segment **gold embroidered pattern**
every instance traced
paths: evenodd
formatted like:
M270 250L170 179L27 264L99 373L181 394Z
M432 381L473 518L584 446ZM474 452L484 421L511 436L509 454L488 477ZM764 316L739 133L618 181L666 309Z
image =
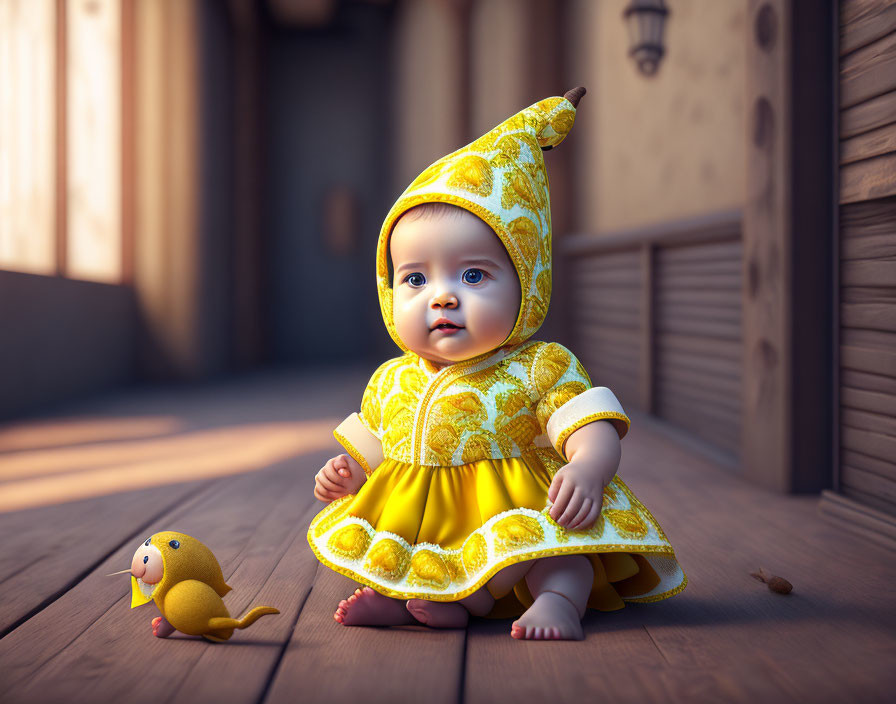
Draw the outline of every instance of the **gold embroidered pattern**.
M450 186L462 189L483 197L489 196L494 185L492 170L488 162L479 155L467 155L458 161L451 176L446 183Z
M639 539L644 538L648 531L647 527L638 514L630 510L626 510L606 509L602 513L619 534L625 537Z
M482 460L521 456L532 451L546 431L547 422L557 409L590 387L590 381L581 365L565 347L557 344L530 341L506 353L501 352L449 366L429 376L419 364L419 359L410 353L386 363L375 372L363 396L361 414L372 433L382 440L384 456L400 461L435 466L450 466ZM545 464L553 473L560 458L551 456ZM566 432L564 438L582 424L577 424Z
M311 547L320 560L333 569L394 598L422 598L439 601L452 601L463 598L480 588L498 571L509 565L550 555L616 552L644 555L647 560L665 560L661 583L652 592L624 600L653 600L679 592L687 580L675 561L674 552L647 509L636 499L618 476L610 484L622 508L603 510L595 524L587 530L569 531L560 527L548 515L549 506L539 512L528 509L513 509L494 516L469 535L460 549L449 549L429 543L411 545L394 534L377 531L362 518L346 517L348 524L331 527L330 514L340 515L344 500L334 501L313 520L308 535Z
M336 554L349 559L356 559L365 553L370 543L370 536L363 526L356 523L351 523L333 533L327 544L330 549Z

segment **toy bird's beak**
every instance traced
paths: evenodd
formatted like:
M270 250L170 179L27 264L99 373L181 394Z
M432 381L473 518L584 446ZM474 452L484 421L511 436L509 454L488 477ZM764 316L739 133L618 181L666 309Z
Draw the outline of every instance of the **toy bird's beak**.
M125 573L131 573L131 569L130 568L117 572L106 575L107 576L114 576Z
M132 575L131 578L132 591L131 608L135 608L147 603L152 600L151 594L147 595L141 588L136 577Z

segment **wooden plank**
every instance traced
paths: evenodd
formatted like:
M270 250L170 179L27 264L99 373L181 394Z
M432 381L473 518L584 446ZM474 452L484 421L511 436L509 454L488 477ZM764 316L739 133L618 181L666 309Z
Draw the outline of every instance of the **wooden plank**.
M743 254L743 246L739 240L732 241L707 243L696 246L661 247L657 250L662 253L663 260L670 264L680 262L718 262L741 261Z
M657 377L661 377L668 384L679 384L687 388L692 387L707 393L714 397L728 398L732 397L741 398L741 384L740 379L721 376L699 368L678 366L663 359L657 367Z
M664 300L658 304L657 317L671 321L677 319L716 320L727 322L739 323L741 318L739 305L735 307L724 305L719 305L710 299L704 302L682 303L674 303Z
M843 261L840 268L841 286L890 287L886 293L891 293L896 285L896 259L890 260L881 259L874 261ZM883 290L881 295L886 294ZM892 296L895 301L896 296Z
M896 7L891 0L840 0L840 39L839 54L843 56L871 43L891 32L896 31Z
M692 303L698 304L711 301L720 306L731 308L741 308L741 291L725 290L713 292L688 290L668 289L663 292L661 304Z
M733 259L710 261L690 261L686 260L670 261L666 259L661 251L657 263L657 276L663 279L667 276L692 274L693 275L703 275L708 274L733 276L737 278L741 277L742 265L741 260Z
M845 165L840 170L840 190L839 201L841 205L862 201L882 198L896 194L896 152Z
M845 238L864 237L882 235L893 236L896 232L896 197L866 202L853 203L840 208L840 217L841 239Z
M851 369L842 369L840 374L841 384L845 387L862 390L874 391L896 396L896 378L877 374L868 373Z
M577 337L583 340L587 340L590 344L608 344L629 351L638 350L639 332L636 328L625 328L606 326L597 326L582 324L577 328Z
M742 336L742 325L740 321L734 322L707 320L699 320L691 318L665 316L657 319L656 326L659 333L689 334L714 339L739 340Z
M886 257L896 257L896 223L893 223L892 232L881 235L873 235L861 237L849 237L841 238L840 249L840 260L876 259Z
M841 387L840 395L841 406L896 417L896 395L847 387Z
M0 638L35 611L61 596L80 581L122 543L121 525L129 525L129 533L145 531L146 527L200 490L209 488L209 482L190 482L89 499L58 505L0 514L0 535L4 536L0 553Z
M703 372L709 376L734 380L739 383L742 378L742 370L739 362L718 357L712 354L712 350L708 350L703 354L696 354L684 352L673 348L668 348L660 342L657 349L657 357L663 360L666 365Z
M839 161L843 165L886 154L896 151L896 123L892 123L840 142Z
M397 702L441 702L454 704L460 697L459 687L463 679L465 631L461 629L441 630L413 626L385 628L344 627L332 617L339 600L346 598L358 585L322 566L319 571L312 591L295 627L292 638L265 700L269 704L295 702L298 692L303 702L364 702L390 704Z
M658 379L657 386L657 398L658 408L680 411L685 415L692 416L699 412L702 417L701 422L705 422L721 428L736 429L741 428L741 411L737 408L733 408L731 404L725 405L710 397L702 396L700 392L678 386L661 383Z
M603 272L621 269L632 270L638 268L638 253L634 251L590 255L574 258L571 263L571 272L576 276L590 272Z
M640 303L638 295L634 295L629 291L622 291L608 287L599 293L597 288L590 289L591 295L587 296L579 295L577 299L576 314L587 316L593 310L598 310L609 308L622 312L623 311L637 317L640 311Z
M844 463L841 467L841 481L844 487L857 490L876 497L890 504L892 512L896 512L896 479L888 478L850 466Z
M840 289L840 299L842 303L879 303L892 304L896 299L896 286L850 286Z
M896 121L896 90L876 97L842 111L840 115L840 139L848 139Z
M845 406L841 408L840 418L842 427L850 427L896 437L896 418L885 415L865 412L856 410Z
M896 334L886 331L851 328L842 328L840 332L841 334L841 344L846 346L861 347L877 350L891 350L896 349Z
M841 494L823 489L818 514L824 516L839 527L858 537L866 544L883 547L891 550L896 548L896 518L892 514L879 511Z
M715 413L725 420L732 420L731 424L735 425L741 413L741 401L740 397L733 399L720 395L714 395L709 391L687 385L676 380L670 379L660 372L656 378L657 398L675 398L695 405L699 405Z
M718 340L709 340L681 334L671 330L660 337L660 343L665 350L677 350L700 354L709 354L715 357L730 360L738 365L742 365L743 350L740 341Z
M872 457L856 451L845 448L841 454L842 463L855 467L864 471L871 472L896 481L896 462L884 460Z
M841 432L841 446L845 449L849 449L886 461L891 461L896 455L896 438L890 436L849 427L842 427Z
M663 292L668 289L703 290L740 290L742 287L740 273L716 274L680 274L673 272L664 272L656 278L657 295L662 296Z
M842 368L851 369L874 374L896 377L896 351L891 351L850 346L840 346L840 364Z
M617 268L607 271L582 271L575 276L576 287L587 290L601 288L638 288L640 284L640 273L637 268L630 269L626 268Z
M862 505L896 518L896 513L894 505L887 500L875 494L860 490L853 487L844 485L842 489L843 495L853 499Z
M638 227L622 231L602 233L598 236L578 234L563 237L561 244L563 253L570 257L578 257L622 251L630 252L637 249L642 243L647 242L660 247L677 246L691 246L701 243L729 241L736 240L740 237L742 226L742 213L739 209L712 213L670 222L666 221L656 224Z
M610 305L605 305L601 306L590 306L581 310L579 314L581 323L601 327L618 327L635 328L639 327L640 319L638 311L622 310Z
M109 701L133 695L133 684L145 676L145 662L153 662L167 673L164 682L154 682L153 696L174 697L178 684L212 644L176 637L165 644L152 636L149 622L156 612L153 608L129 610L129 583L126 575L110 578L104 575L129 565L134 550L145 536L160 530L177 529L198 538L212 549L234 589L225 600L228 604L252 601L258 586L250 583L259 575L269 575L297 530L295 522L315 500L310 495L312 475L326 458L323 452L299 458L300 471L296 471L296 458L271 469L220 480L185 503L152 521L152 525L135 532L126 524L121 529L122 546L68 592L0 640L0 659L4 661L3 682L16 697L30 699L38 693L48 701L63 697L64 692L91 691L94 701ZM232 580L243 560L263 558L267 567L258 567L244 580ZM233 647L229 667L238 668L243 649ZM284 546L264 544L275 535L283 536ZM271 667L278 654L275 648L267 650Z
M844 109L879 95L896 89L896 32L890 32L881 38L842 58L840 65L840 108Z
M840 304L840 317L842 326L896 332L896 308L887 304Z

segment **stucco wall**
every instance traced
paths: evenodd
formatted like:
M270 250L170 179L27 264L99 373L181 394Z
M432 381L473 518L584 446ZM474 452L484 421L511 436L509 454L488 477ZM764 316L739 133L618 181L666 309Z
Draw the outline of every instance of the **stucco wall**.
M590 90L580 107L575 136L581 149L576 160L577 192L574 224L577 231L599 234L742 206L745 188L744 112L745 33L746 0L672 0L665 38L667 51L656 77L641 77L628 53L628 34L622 14L627 0L573 0L568 17L570 42L567 72L571 81L583 84Z

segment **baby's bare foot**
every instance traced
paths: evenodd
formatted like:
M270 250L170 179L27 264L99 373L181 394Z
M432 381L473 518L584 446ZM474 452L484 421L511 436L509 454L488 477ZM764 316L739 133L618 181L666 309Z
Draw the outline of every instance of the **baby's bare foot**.
M407 602L406 608L416 620L431 627L440 628L465 628L469 619L469 612L461 604L454 602L449 603L428 601L419 599L412 599Z
M555 592L545 591L539 596L528 610L516 621L512 624L511 631L512 638L523 639L582 640L584 636L580 618L574 605L566 598Z
M157 637L164 638L172 634L176 630L163 616L158 616L152 620L152 626L153 634Z
M403 601L389 598L368 587L358 588L347 600L341 600L333 617L336 621L346 626L383 626L412 624L416 622L406 608Z

